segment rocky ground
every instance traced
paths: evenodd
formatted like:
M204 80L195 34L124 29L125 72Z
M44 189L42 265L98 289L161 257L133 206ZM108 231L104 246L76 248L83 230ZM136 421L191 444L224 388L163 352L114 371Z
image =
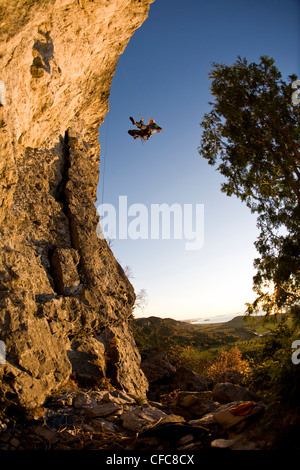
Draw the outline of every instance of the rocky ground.
M149 398L153 392L158 397L158 388L161 383L161 394L158 401L137 397L111 387L107 384L106 388L80 388L72 381L60 392L47 399L43 405L21 418L17 411L12 409L2 417L0 428L0 450L108 450L195 451L213 448L239 450L267 449L272 447L272 439L269 437L261 438L261 422L267 408L257 395L238 384L230 383L220 383L213 385L208 379L204 379L188 369L173 372L165 366L164 372L151 383L151 375ZM166 377L170 385L166 394Z

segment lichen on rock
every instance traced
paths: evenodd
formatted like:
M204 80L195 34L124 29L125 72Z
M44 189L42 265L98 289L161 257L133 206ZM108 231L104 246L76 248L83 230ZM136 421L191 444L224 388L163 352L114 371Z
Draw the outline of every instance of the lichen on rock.
M0 39L0 78L6 89L5 105L0 106L0 237L1 241L0 264L0 339L6 345L6 362L0 365L0 400L8 407L11 403L28 409L38 406L74 374L86 366L88 378L97 380L105 375L104 349L111 336L117 334L120 339L120 377L125 391L141 396L146 394L148 383L140 367L140 357L131 332L130 319L135 298L134 289L105 241L98 238L96 232L98 218L95 207L100 161L99 128L107 113L110 87L119 56L124 50L131 36L147 17L151 0L97 0L92 2L84 0L40 0L33 2L5 0L0 13L1 26Z

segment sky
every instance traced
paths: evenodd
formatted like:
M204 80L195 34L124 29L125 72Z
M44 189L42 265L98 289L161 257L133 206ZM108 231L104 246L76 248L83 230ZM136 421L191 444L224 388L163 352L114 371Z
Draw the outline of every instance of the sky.
M253 301L252 278L254 274L253 261L257 255L254 244L258 234L255 215L234 196L230 198L221 192L220 188L224 178L198 154L202 131L200 125L204 114L210 111L209 101L213 101L208 74L214 62L230 65L236 61L238 54L251 62L259 62L259 56L267 55L273 58L285 81L290 74L300 75L300 0L156 0L150 7L149 17L135 33L120 58L112 84L109 101L110 111L100 129L100 174L96 207L103 203L113 205L118 217L127 218L128 235L121 239L118 230L112 244L113 253L123 268L129 266L131 274L130 279L136 292L145 289L147 296L146 308L133 310L135 317L157 316L182 320L242 314L245 310L245 303ZM182 238L175 239L172 224L169 239L163 239L161 231L158 239L151 238L152 207L158 204L177 205L182 211ZM154 134L149 141L134 140L127 132L132 126L128 116L133 116L136 120L153 118L164 130L159 134ZM187 237L184 230L184 220L187 220L190 239L193 232L200 233L198 249L187 249ZM148 236L145 235L145 218L148 214ZM185 215L188 206L192 215ZM139 233L143 233L144 238L137 238Z

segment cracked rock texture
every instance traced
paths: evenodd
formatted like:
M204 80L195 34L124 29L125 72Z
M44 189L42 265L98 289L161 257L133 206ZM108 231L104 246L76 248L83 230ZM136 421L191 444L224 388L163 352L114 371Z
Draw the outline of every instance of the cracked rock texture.
M5 99L0 107L0 319L0 339L6 345L6 363L0 365L0 401L7 406L13 404L28 409L39 405L74 374L87 383L102 380L106 371L104 352L110 338L116 334L120 339L120 380L126 392L142 396L146 394L148 383L140 367L140 358L131 332L130 319L135 298L133 288L105 241L98 238L96 232L98 219L95 207L100 162L99 129L107 113L110 87L118 59L134 32L147 18L151 0L2 0L0 14L0 79L5 85Z

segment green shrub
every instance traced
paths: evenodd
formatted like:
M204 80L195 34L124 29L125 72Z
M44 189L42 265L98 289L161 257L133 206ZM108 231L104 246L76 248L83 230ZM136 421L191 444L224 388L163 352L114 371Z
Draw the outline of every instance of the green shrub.
M292 363L292 343L297 337L292 327L287 325L285 321L280 322L271 335L265 338L264 346L261 351L255 362L251 364L251 371L247 378L247 385L261 394L261 396L271 404L278 405L278 403L290 407L299 406L300 386L300 365Z

